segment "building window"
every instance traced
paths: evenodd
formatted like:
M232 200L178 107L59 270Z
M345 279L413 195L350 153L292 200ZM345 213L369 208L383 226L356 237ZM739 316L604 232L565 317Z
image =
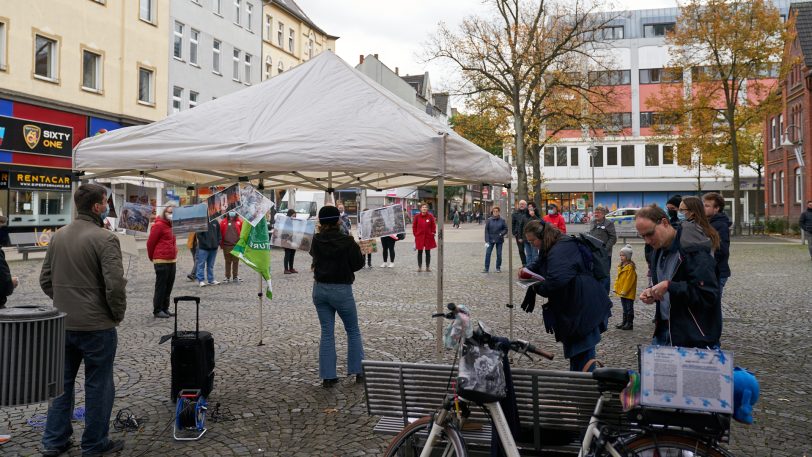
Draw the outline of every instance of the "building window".
M631 128L632 125L631 120L631 112L626 112L624 113L607 113L603 115L603 122L600 127L608 133L618 133L625 128Z
M58 63L57 48L57 41L36 34L35 43L35 75L52 80L57 80L57 67Z
M293 53L294 51L294 38L295 34L294 29L290 28L289 31L288 47L290 52Z
M542 166L547 167L555 167L554 159L555 161L555 147L546 147L544 153L544 160Z
M591 161L592 167L603 167L603 146L591 146L593 154L591 157Z
M139 17L140 19L151 23L155 23L155 0L140 0Z
M780 171L779 174L780 197L780 204L784 205L785 201L785 180L784 171Z
M219 15L222 15L222 0L213 0L213 12Z
M152 105L154 102L154 71L146 68L141 67L139 68L138 91L138 101L144 103Z
M246 53L244 57L244 64L245 62L244 69L244 80L245 84L251 84L251 77L250 79L251 71L251 65L252 55Z
M100 92L102 88L102 59L101 55L87 50L83 50L82 88L94 91Z
M0 71L5 71L7 68L7 58L6 54L7 40L7 26L5 22L0 22Z
M277 37L277 43L279 47L283 46L284 25L282 21L278 22Z
M314 50L314 42L312 38L310 38L308 44L308 57L310 60L313 56Z
M770 135L771 149L776 149L778 146L778 134L776 130L777 125L776 122L776 118L772 116L771 120Z
M801 191L802 193L801 185L801 181L802 177L800 168L796 168L795 171L795 203L802 203L802 198Z
M282 74L284 71L284 65L282 61L280 60L278 63L278 74Z
M621 145L621 166L625 167L634 166L635 164L635 149L633 145Z
M264 30L264 38L269 41L272 39L272 26L273 20L271 16L269 15L265 15Z
M662 165L674 165L676 161L675 160L674 150L672 145L663 145L663 156Z
M645 166L659 166L659 145L653 144L646 144L645 147Z
M606 147L606 166L618 166L618 147Z
M213 72L219 74L221 73L221 42L215 39L213 42L213 46L212 50L213 58L212 64Z
M595 36L596 40L618 40L624 38L624 26L611 26L609 27L603 27L596 31Z
M189 62L194 65L198 65L198 55L199 35L199 31L192 29L191 28L190 33Z
M601 86L624 85L630 85L630 70L611 70L607 71L589 71L589 82L591 86Z
M235 48L233 51L233 80L239 82L240 80L240 63L241 51Z
M173 36L174 34L173 51L173 57L177 59L182 59L183 37L183 32L184 26L182 23L175 21L174 29Z
M772 172L771 177L771 193L772 199L771 197L772 203L773 205L777 204L777 191L776 174Z
M183 89L179 87L173 87L172 108L172 113L177 113L181 111L182 105Z
M640 74L640 84L672 83L678 82L682 82L682 75L680 70L668 68L655 68L653 69L643 69L639 70Z
M570 161L569 165L572 166L578 166L579 164L578 155L579 151L578 148L571 148L570 151Z
M247 2L246 7L246 27L248 31L252 31L252 23L253 9L253 5Z
M272 58L269 54L267 57L266 55L265 66L265 70L264 79L268 79L271 77L272 71Z
M190 109L196 107L198 104L199 95L198 93L194 91L190 91L189 94L189 107Z
M567 167L567 147L556 147L556 166L561 167Z
M241 10L241 0L234 0L235 18L234 23L238 25L242 22L240 22Z
M668 32L673 32L675 27L675 23L668 23L650 24L644 25L644 37L661 37L665 36Z

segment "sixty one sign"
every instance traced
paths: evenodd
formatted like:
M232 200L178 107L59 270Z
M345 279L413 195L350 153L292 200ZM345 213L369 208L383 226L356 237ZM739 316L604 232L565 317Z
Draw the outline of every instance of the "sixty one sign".
M73 128L2 116L0 116L0 150L6 150L25 153L39 154L52 156L71 157Z

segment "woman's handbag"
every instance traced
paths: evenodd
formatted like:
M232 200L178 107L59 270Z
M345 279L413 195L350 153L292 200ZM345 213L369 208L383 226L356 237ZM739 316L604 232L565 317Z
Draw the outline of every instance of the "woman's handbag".
M471 401L482 403L498 402L506 397L506 386L503 362L504 355L502 351L492 349L488 346L466 343L463 348L459 363L459 371L456 386L457 393L464 398Z

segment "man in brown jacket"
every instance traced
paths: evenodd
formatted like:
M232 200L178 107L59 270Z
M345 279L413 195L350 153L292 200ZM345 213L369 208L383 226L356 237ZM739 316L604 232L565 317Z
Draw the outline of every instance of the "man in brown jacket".
M126 281L124 277L121 251L117 236L102 226L108 211L106 188L93 184L83 184L74 193L74 202L78 215L72 223L56 232L50 242L40 275L40 287L53 301L55 307L66 314L66 326L64 376L64 393L53 401L49 409L42 444L44 456L57 456L68 451L73 444L70 438L72 434L71 418L74 401L74 382L81 363L85 363L85 429L81 441L82 455L103 455L119 451L125 446L123 440L109 440L109 425L115 393L113 367L117 345L117 327L124 317L126 306Z

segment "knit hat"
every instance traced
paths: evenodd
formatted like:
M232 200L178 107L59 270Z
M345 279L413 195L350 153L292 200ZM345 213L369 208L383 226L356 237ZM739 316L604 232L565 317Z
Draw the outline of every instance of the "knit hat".
M678 208L682 200L682 197L679 195L675 195L668 199L667 204L670 204Z
M628 260L631 260L633 255L633 250L631 244L627 244L620 250L620 254L624 255Z
M340 216L340 213L337 207L333 206L323 206L319 211L318 215L318 219L321 224L328 223L336 223Z

